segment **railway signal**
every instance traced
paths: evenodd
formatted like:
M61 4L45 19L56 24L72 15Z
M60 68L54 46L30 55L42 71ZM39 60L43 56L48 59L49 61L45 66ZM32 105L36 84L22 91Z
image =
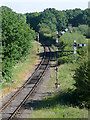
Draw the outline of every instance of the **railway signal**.
M86 46L86 44L77 44L77 46L82 46L80 47L85 46Z
M57 33L57 38L59 38L68 31L67 27L64 31L62 31L60 35L58 35L58 31L57 31L56 35Z
M61 33L59 36L58 31L56 31L56 69L55 67L56 73L56 82L55 85L57 89L60 85L60 83L58 81L58 72L57 59L58 46L58 38L59 38L69 30L67 28L62 32Z
M76 40L74 40L74 54L76 54L76 47L78 46L79 47L86 46L86 44L78 44L77 45Z

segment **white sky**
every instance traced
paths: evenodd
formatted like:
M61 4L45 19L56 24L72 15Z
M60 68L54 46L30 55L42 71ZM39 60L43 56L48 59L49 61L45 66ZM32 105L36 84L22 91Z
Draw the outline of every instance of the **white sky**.
M14 11L18 13L34 12L38 12L42 11L47 8L54 8L58 10L72 9L79 8L84 9L88 8L88 4L89 0L0 0L0 6L6 6L10 7Z

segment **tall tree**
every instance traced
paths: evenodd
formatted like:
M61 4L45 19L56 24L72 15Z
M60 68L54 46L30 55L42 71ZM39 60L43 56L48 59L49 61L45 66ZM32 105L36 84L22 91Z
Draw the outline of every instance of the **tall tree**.
M3 54L2 63L3 61L2 69L2 71L3 69L2 74L5 80L10 80L11 76L11 70L12 66L16 64L16 63L22 59L22 57L26 56L28 53L30 49L31 45L31 39L32 41L35 37L34 31L31 29L30 29L29 25L25 23L25 16L21 14L18 14L14 12L9 8L5 6L3 6L0 8L2 15L2 40Z

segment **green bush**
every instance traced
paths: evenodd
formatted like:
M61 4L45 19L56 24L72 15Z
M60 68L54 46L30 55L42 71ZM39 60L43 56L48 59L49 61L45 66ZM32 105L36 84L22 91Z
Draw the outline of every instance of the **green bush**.
M74 84L76 88L77 94L79 99L78 100L79 103L83 103L86 107L90 108L90 60L85 60L85 61L81 63L79 67L77 68L73 77L75 81L75 84Z
M73 31L75 32L76 31L80 32L82 35L87 36L88 34L88 25L80 25L77 27L73 27Z
M85 55L87 51L86 50L82 48L78 48L77 51L78 54L84 56Z
M58 60L58 65L63 64L68 62L68 57L66 56L62 56L64 57L60 57Z
M78 62L80 56L77 54L72 54L68 55L67 53L62 53L64 52L60 53L60 55L63 57L59 57L58 61L58 65L66 63L71 63ZM65 56L64 57L64 55L65 55Z
M73 63L78 61L79 57L79 55L77 54L71 54L69 55L68 56L68 62L69 62Z

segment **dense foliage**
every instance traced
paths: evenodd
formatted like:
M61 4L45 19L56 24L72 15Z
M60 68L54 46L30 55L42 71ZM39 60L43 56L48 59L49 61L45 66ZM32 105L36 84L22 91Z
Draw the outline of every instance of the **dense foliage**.
M42 12L36 13L38 12L31 13L27 13L25 14L27 19L27 23L30 24L30 25L35 31L40 33L40 40L42 40L46 43L50 45L55 43L56 35L56 31L62 32L61 31L68 27L70 30L70 25L75 28L74 29L73 31L77 31L78 33L78 31L82 33L86 36L88 36L88 27L87 29L88 21L88 9L84 10L78 9L77 8L72 10L65 10L61 11L57 10L54 8L48 8L46 9ZM78 27L79 25L79 29Z
M31 29L30 29L29 25L26 24L26 19L25 15L19 14L16 13L11 10L10 8L6 7L2 7L0 8L2 15L2 45L3 49L2 54L3 55L2 58L2 68L3 82L8 81L10 80L11 82L11 68L22 59L27 55L31 47L31 39L32 41L35 37L35 34L33 30Z
M78 25L82 25L83 24L87 25L88 23L88 9L84 10L78 9L77 8L72 10L59 11L53 8L47 8L49 9L45 9L43 12L37 13L26 13L27 21L27 23L30 23L34 30L37 30L35 31L39 32L43 30L39 30L43 28L44 31L44 27L45 29L46 27L45 32L47 28L48 29L47 32L48 32L48 34L50 29L50 33L55 31L57 30L59 31L65 28L70 24L72 24L73 27L78 27Z
M75 32L76 31L85 36L88 36L88 25L80 25L77 27L73 27L73 31Z

